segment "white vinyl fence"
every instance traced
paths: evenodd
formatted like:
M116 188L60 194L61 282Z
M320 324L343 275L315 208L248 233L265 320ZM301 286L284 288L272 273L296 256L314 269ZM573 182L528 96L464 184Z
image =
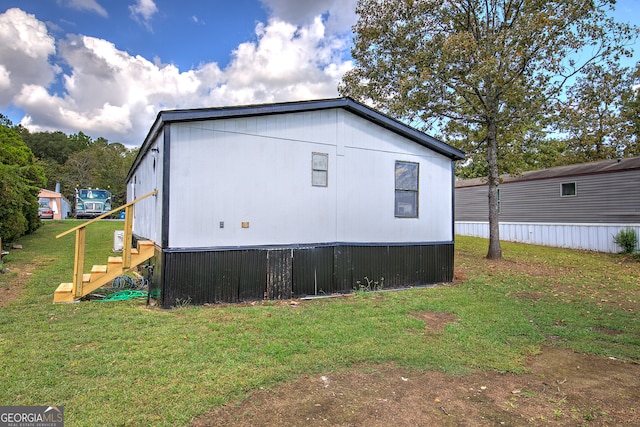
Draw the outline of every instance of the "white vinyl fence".
M500 240L557 247L588 250L612 253L619 253L623 249L614 242L614 236L621 230L629 228L635 229L637 235L640 236L640 224L564 224L542 223L500 223ZM455 221L455 232L459 235L489 238L489 222ZM636 250L640 250L637 246Z

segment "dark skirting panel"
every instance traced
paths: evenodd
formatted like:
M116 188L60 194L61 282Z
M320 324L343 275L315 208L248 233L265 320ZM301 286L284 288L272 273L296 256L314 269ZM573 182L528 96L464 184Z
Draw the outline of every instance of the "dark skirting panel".
M154 292L162 307L170 307L186 303L197 304L269 299L287 299L293 297L349 292L362 286L374 288L397 288L452 281L453 277L454 251L453 243L427 245L347 245L276 248L262 249L177 251L165 250L157 259Z
M185 303L196 304L223 302L236 302L248 300L258 300L264 298L266 274L266 261L265 251L259 250L233 250L229 251L164 252L164 257L161 305L165 307L169 307Z
M150 261L153 266L153 274L149 283L149 297L160 301L162 296L161 292L163 267L163 253L161 249L157 246L155 246L154 251L154 258Z
M292 277L293 249L283 250L276 249L266 251L267 262L265 298L270 300L279 299L289 299L292 295L292 285L291 287Z

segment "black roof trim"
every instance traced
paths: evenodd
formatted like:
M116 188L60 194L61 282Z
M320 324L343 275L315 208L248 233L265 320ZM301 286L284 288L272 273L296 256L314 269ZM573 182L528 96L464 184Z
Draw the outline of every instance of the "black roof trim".
M264 104L192 109L167 110L159 112L155 121L144 141L127 177L127 182L131 177L132 173L137 167L140 161L166 123L221 119L311 111L341 108L368 120L380 126L405 137L453 160L461 160L465 159L465 153L401 122L352 99L346 98L339 98Z

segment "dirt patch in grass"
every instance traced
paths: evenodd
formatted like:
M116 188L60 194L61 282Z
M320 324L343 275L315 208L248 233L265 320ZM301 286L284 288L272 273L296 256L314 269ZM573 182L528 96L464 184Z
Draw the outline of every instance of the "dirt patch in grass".
M359 366L349 370L302 377L295 381L276 387L255 392L245 400L219 408L193 422L192 427L217 426L390 426L440 425L445 426L541 425L570 426L640 425L640 365L597 356L580 354L558 347L545 347L540 354L529 358L527 364L530 373L520 374L485 372L459 377L453 377L441 372L417 371L393 365L373 365Z
M19 268L15 266L4 264L10 271L6 273L0 273L1 274L0 278L4 278L8 279L5 284L0 283L0 308L5 306L12 301L18 298L21 292L24 288L32 273L35 269L35 265L26 265Z
M454 271L454 276L452 284L456 285L464 281L468 280L467 274L467 270L463 268L455 268Z
M598 326L593 329L605 335L614 336L620 335L624 332L620 331L611 329L603 327Z
M446 312L438 312L424 311L422 312L414 313L410 313L410 315L416 318L425 322L425 329L432 332L438 332L443 330L446 324L456 322L458 317L450 313Z

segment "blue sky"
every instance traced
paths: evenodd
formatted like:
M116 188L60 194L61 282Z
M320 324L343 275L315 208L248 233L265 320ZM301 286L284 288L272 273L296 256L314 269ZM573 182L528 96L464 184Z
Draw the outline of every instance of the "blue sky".
M188 0L170 1L155 0L148 3L148 12L144 13L144 5L138 10L130 8L136 5L135 0L86 0L82 1L22 0L18 2L0 1L2 5L11 3L47 24L50 33L59 39L70 33L81 34L114 42L118 49L150 59L157 57L167 63L174 63L182 69L195 68L199 63L215 61L224 66L229 61L232 50L242 42L256 39L254 31L257 22L266 22L269 16L267 7L258 0L216 1Z
M0 0L0 113L32 130L61 130L67 133L83 132L95 138L99 136L133 146L140 144L158 112L163 109L232 105L335 97L341 76L350 68L351 27L356 21L355 8L357 0ZM622 21L640 21L640 0L619 0L615 17Z
M99 136L133 146L140 144L158 112L163 109L190 108L337 97L337 85L345 71L350 68L351 27L355 21L355 0L26 0L0 0L0 112L31 130L61 130L67 133L83 132L95 138Z

